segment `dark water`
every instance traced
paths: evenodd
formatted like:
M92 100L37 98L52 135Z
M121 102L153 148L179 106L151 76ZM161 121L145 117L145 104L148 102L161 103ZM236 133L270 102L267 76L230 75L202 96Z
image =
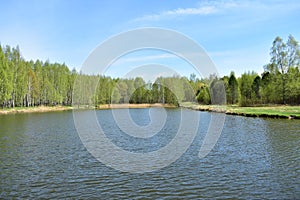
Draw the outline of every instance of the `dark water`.
M96 160L85 148L81 142L74 126L72 112L59 112L55 113L25 114L0 116L0 175L1 183L0 198L30 198L72 198L81 199L97 197L106 198L128 198L132 199L175 198L181 199L204 198L224 198L259 199L263 198L274 199L300 199L300 120L291 120L249 118L234 116L227 116L222 134L213 150L203 159L198 158L199 149L202 143L212 113L199 112L200 116L200 128L191 146L183 156L171 165L158 171L140 174L121 172L108 167ZM115 124L110 110L96 111L100 123L110 139L117 145L129 151L143 152L154 151L162 147L172 140L180 122L180 109L171 109L167 110L168 118L162 132L147 140L145 139L139 141L121 132ZM149 109L131 109L131 115L136 123L140 125L147 125L149 121Z

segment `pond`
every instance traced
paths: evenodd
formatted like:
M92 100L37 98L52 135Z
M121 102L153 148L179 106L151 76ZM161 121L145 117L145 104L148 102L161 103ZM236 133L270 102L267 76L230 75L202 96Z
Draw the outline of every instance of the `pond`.
M75 128L72 111L7 115L0 116L0 167L1 189L0 198L82 198L124 198L129 199L152 198L183 198L187 199L212 198L229 198L256 199L260 198L279 199L296 199L300 197L300 121L294 120L251 118L236 116L226 116L222 133L212 151L204 158L198 157L200 147L206 134L211 117L214 113L184 110L192 116L196 114L200 116L199 128L187 151L177 160L164 168L150 172L142 173L132 173L119 171L100 162L88 151L82 142ZM121 109L115 109L112 114L112 110L99 110L95 112L100 125L110 141L124 150L139 153L144 153L156 151L170 143L176 134L180 123L181 109L164 109L167 117L160 132L150 138L138 138L126 134L119 128L114 119L114 115L125 111ZM160 108L147 108L143 109L130 109L130 115L135 123L139 126L147 126L150 122L149 112L160 113ZM93 111L81 111L83 116Z

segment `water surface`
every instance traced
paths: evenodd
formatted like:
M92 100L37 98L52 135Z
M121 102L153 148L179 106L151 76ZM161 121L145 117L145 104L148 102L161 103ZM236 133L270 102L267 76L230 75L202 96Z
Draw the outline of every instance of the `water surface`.
M210 117L215 113L200 112L200 128L193 143L185 154L171 165L158 171L141 174L135 174L120 172L106 166L98 161L89 153L81 142L75 128L71 111L61 112L6 115L0 115L0 169L1 189L0 198L91 198L95 197L108 198L131 198L135 199L146 198L183 198L187 199L198 198L241 198L300 199L300 121L294 120L247 118L239 116L227 116L222 134L213 150L203 159L198 158L199 150L208 127ZM129 151L144 152L154 151L164 146L170 142L176 133L180 122L180 109L167 109L168 119L161 132L148 139L134 138L123 133L114 122L111 110L101 110L96 112L100 123L109 138L117 145ZM137 124L146 126L150 121L148 109L131 109L130 112L133 119Z

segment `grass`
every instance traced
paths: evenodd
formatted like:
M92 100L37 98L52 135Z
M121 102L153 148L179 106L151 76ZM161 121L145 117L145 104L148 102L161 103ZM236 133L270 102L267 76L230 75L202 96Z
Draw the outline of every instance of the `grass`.
M275 105L257 106L256 108L255 106L251 107L242 107L235 105L226 105L222 106L218 105L199 105L194 103L186 102L181 104L182 107L185 107L198 110L211 111L219 112L223 112L227 114L238 115L248 116L253 117L262 117L283 118L291 118L300 119L300 106Z
M276 106L256 107L243 107L231 106L227 106L227 112L240 113L251 114L260 116L261 115L266 115L273 116L279 115L277 116L288 117L292 116L295 117L300 117L300 106Z
M0 114L8 114L23 113L27 113L44 112L61 111L70 110L73 108L69 106L38 106L36 107L22 107L8 108L0 109Z
M240 115L252 117L261 117L282 118L291 118L300 119L300 106L273 105L260 106L254 107L242 107L235 105L201 105L190 102L185 102L180 104L180 106L196 110L208 111L213 112L222 112L227 114L236 115ZM20 107L5 109L0 109L0 114L26 113L41 112L62 111L66 110L70 110L73 108L69 106L40 106L38 107L30 107L28 108L24 107ZM118 108L123 106L135 108L133 107L147 107L156 106L154 105L147 104L139 105L134 104L129 106L130 105L125 105L119 104L121 105L115 105L110 108ZM161 105L155 105L159 107L164 107Z

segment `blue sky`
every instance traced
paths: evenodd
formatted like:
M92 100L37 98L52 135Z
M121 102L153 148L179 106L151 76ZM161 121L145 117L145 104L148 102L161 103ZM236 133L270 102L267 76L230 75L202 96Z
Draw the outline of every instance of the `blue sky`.
M113 1L73 1L69 0L27 1L12 1L1 1L0 24L0 45L20 46L22 55L26 60L35 59L40 59L44 61L48 59L52 62L66 63L70 68L80 69L80 67L91 51L108 38L121 32L143 27L156 27L172 29L184 34L194 40L205 49L215 64L221 76L227 75L233 70L238 75L246 71L255 71L259 73L263 72L263 65L269 62L269 50L275 37L280 35L285 41L290 33L300 42L300 1L286 1L282 0L266 1L194 1L190 0L184 1L179 0L173 1L154 0L150 1L131 0ZM106 73L113 76L122 76L134 67L151 63L157 63L173 67L179 74L187 76L193 71L192 67L176 58L169 56L166 52L154 51L146 51L129 54L111 66Z

